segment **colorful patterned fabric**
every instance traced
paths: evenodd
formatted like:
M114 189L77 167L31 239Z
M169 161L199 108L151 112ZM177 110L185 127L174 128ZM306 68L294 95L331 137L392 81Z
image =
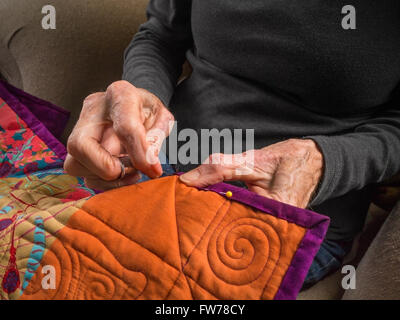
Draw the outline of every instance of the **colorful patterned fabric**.
M44 255L48 251L56 236L68 219L77 209L81 199L87 199L94 195L93 191L85 187L83 180L66 175L62 168L64 159L66 154L64 146L57 140L53 134L60 135L69 115L64 111L48 103L31 96L0 81L0 276L1 282L0 299L18 299L28 285L33 275L37 270Z
M7 177L25 175L33 172L37 172L45 169L62 167L63 160L56 155L28 126L6 103L3 99L0 98L0 112L1 116L0 121L0 148L1 152L0 157L1 164L0 173L0 178Z
M0 125L1 171L0 186L0 276L1 281L0 297L4 299L295 299L313 259L323 239L330 219L310 211L297 208L262 197L243 189L222 183L200 190L183 185L176 175L149 181L96 195L86 187L81 179L69 176L61 169L66 149L54 137L55 132L48 129L39 119L41 114L24 99L24 109L17 91L6 91L7 87L0 83ZM15 101L19 101L19 107L15 108ZM28 108L34 108L36 114Z

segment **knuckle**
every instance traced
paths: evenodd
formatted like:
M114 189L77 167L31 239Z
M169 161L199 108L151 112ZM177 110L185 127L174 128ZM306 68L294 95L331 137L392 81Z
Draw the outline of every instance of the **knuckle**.
M103 97L104 93L105 92L96 92L94 93L93 93L87 96L84 100L84 104L90 102L94 101L92 100L97 100L99 98Z
M162 110L163 114L164 113L166 121L171 121L171 122L175 120L174 115L165 107L163 107Z
M115 102L116 101L120 101L125 94L129 90L135 89L135 87L133 86L128 82L124 80L122 80L114 82L107 87L106 92L106 97L107 101Z
M116 83L113 83L107 88L106 93L106 101L109 106L113 106L117 101L120 102L122 98L123 94L123 90L124 90L120 84Z
M112 83L107 89L105 95L106 106L109 108L112 118L118 118L123 116L121 114L123 107L129 105L129 108L137 108L143 104L143 99L139 93L138 95L137 89L127 81L122 80Z
M97 92L89 95L85 98L83 102L82 113L84 113L92 109L97 106L98 106L98 104L97 102L104 98L104 92Z
M292 139L287 140L287 142L288 146L293 154L302 154L306 152L307 150L305 143L304 144L305 140L301 140L292 138Z
M118 93L125 90L129 87L133 87L130 83L124 80L120 80L112 83L108 86L106 92L111 94Z
M309 151L308 149L298 145L296 145L292 147L291 157L292 156L294 158L301 158L308 157Z

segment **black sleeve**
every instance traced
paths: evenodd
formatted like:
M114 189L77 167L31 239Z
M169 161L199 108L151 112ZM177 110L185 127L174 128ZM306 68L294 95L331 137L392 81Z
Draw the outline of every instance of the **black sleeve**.
M191 15L191 0L150 0L147 10L148 21L141 25L138 32L135 36L125 52L125 56L123 74L123 79L128 81L137 87L146 89L156 95L167 107L178 79L181 73L186 51L192 46L192 40L190 19Z
M317 205L330 198L334 198L345 194L352 190L358 190L369 184L381 182L386 179L391 177L400 171L400 98L396 103L382 111L379 112L362 124L358 126L350 133L333 136L314 136L306 137L313 139L319 146L324 156L325 164L325 169L323 178L318 192L310 205Z

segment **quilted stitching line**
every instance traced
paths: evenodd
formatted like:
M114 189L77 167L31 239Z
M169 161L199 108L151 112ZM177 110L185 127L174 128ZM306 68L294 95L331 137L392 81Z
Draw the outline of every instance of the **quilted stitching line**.
M282 255L282 247L281 243L282 243L281 239L276 231L273 227L274 226L268 225L276 232L278 240L279 240L279 252L277 257L275 261L274 262L274 267L271 272L271 274L266 283L264 287L261 295L260 298L262 297L265 290L268 286L273 275L277 267L277 263L280 259ZM253 283L260 278L265 271L268 262L268 258L267 256L267 260L262 270L257 277L253 280L245 284L248 284L246 285ZM228 281L224 279L220 279L230 285L238 287L243 286L240 284L236 284ZM208 260L210 259L209 252L208 250L207 253ZM240 219L235 219L237 220L232 220L233 223L238 220ZM254 225L246 224L253 227L254 227ZM252 260L253 261L254 259L254 255ZM231 228L233 229L235 226ZM259 229L261 228L256 227ZM217 275L216 276L219 278Z
M31 184L38 181L38 185L32 188L30 186L29 189L19 189L21 192L22 190L26 193L23 195L28 194L32 194L36 192L38 194L42 194L44 197L49 198L60 199L54 196L57 195L65 193L70 191L74 189L71 187L62 192L60 192L49 194L51 195L42 192L38 192L39 188L48 184L59 177L61 176L59 175L51 175L49 176L48 176L42 180L34 180L30 181ZM29 179L27 174L25 177L16 178L22 180ZM59 187L55 186L51 186L58 189ZM12 187L8 185L8 188L12 188L15 184ZM48 180L44 180L48 177L49 177ZM11 195L12 191L8 193Z
M47 210L51 208L51 207L46 210L41 210L33 212L34 213L27 214L22 218L24 219L17 222L16 223L16 227L22 223L27 222L33 224L27 220L34 215L39 214L41 213L39 212L45 212L49 214L49 217L45 218L44 221L45 222L50 219L54 219L56 220L61 224L63 224L56 219L55 219L57 215L68 209L73 207L78 210L79 208L75 206L75 202L65 207L64 207L55 213L52 213ZM27 231L23 234L18 236L15 240L16 241L23 237L34 229L34 227L31 228L31 229ZM10 233L10 230L6 230L8 231L4 234L6 235ZM0 247L4 246L5 245L0 245Z
M285 278L286 274L288 273L289 269L293 269L294 268L292 264L292 262L296 254L297 250L303 246L303 241L301 241L300 244L297 245L296 249L293 254L287 269L286 270L285 274L283 275L279 284L278 290L277 291L274 296L274 298L279 291L279 289L282 283ZM264 295L265 291L265 290L267 286L265 287L264 287L263 291L260 297L260 298ZM305 234L303 237L304 238Z
M26 211L24 218L25 220L34 214L36 214L36 212L29 214L27 212L28 209L33 208L41 211L45 211L48 212L47 210L52 207L46 208L37 208L38 205L41 200L52 198L55 199L59 199L52 196L54 195L49 195L37 192L39 193L36 194L43 194L43 197L38 199L35 203L31 204L27 203L21 203L21 200L17 198L14 196L12 191L11 191L7 193L10 195L15 199L17 200L15 203L18 208L22 210ZM36 188L27 190L28 189L21 189L21 191L24 190L22 196L29 196L32 201L34 201L32 194L34 194L34 191L43 185L45 184L43 183ZM47 183L56 178L57 178L57 176L53 176L52 178L45 182ZM8 230L7 230L5 234L6 235L12 231ZM75 205L77 201L73 201L73 205ZM16 224L18 225L24 221L21 221ZM67 192L71 189L64 191ZM11 187L6 186L10 189Z
M95 219L102 222L103 224L109 228L122 236L130 241L134 242L136 244L143 249L147 251L154 256L158 258L158 259L161 263L165 264L179 273L180 273L180 270L171 265L158 256L158 255L142 245L136 241L128 237L117 230L113 228L108 224L99 218L93 215L88 211L84 211L88 214ZM71 229L76 231L85 233L95 238L106 248L107 248L107 246L91 233L67 226L65 226ZM132 270L127 268L123 266L125 268L133 272L137 272L143 274L145 277L147 282L147 275L141 270ZM143 294L146 288L146 286L143 291L136 297L138 298ZM117 257L113 255L113 254L110 250L110 252L114 258L118 261ZM102 266L103 268L107 270L106 266ZM85 255L82 251L81 254ZM175 282L178 280L177 278ZM146 284L147 287L147 283Z
M162 262L166 264L172 268L178 271L180 271L167 263L154 253L135 241L125 236L121 233L109 226L108 224L94 216L90 212L86 211L84 211L92 217L98 220L102 221L105 226L115 231L129 240L135 243L142 248L148 251L158 258ZM87 234L92 237L96 238L104 247L104 248L108 249L106 245L96 237L92 234L75 228L71 228L70 226L63 226L73 230ZM51 215L45 219L45 221L52 218L55 218L58 214L67 209L74 206L75 200L74 203L62 209L55 214L51 214L48 210L47 212ZM145 287L139 295L138 298L142 294L145 289L147 285L147 276L140 270L132 270L121 265L123 268L133 272L137 272L142 274L146 279L146 283ZM71 262L72 260L71 255L65 246L62 241L59 241L64 248L68 255ZM69 285L71 288L73 280L77 281L79 280L74 278L76 277L72 277ZM106 266L98 264L107 271L112 273ZM73 247L73 249L85 256L85 253ZM23 239L23 236L29 232L26 232L17 239L19 244L19 240ZM108 250L113 257L114 257L116 261L119 261L115 255L109 250ZM49 234L55 236L56 232L52 233L48 230L46 230ZM54 251L51 246L48 250ZM29 215L31 216L38 213L36 212ZM79 210L80 208L75 207ZM17 223L19 224L23 222Z
M220 207L216 212L211 222L207 228L205 230L202 235L200 239L195 246L189 256L185 264L183 270L183 274L186 276L184 277L188 276L184 271L186 267L190 261L193 253L196 249L197 251L199 245L202 241L205 235L210 229L212 225L214 220L215 220L226 203L228 203L228 207L222 217L216 228L213 230L216 230L222 222L224 218L229 211L231 204L228 200L224 199ZM197 282L197 281L191 277L190 277L196 284ZM215 293L211 295L215 296Z
M223 199L226 201L223 201L221 205L215 213L213 218L209 225L202 234L199 240L196 244L191 252L188 257L185 264L182 267L182 273L184 276L184 277L188 276L184 273L184 270L187 265L188 264L193 253L201 242L207 232L211 226L213 222L218 215L220 211L223 207L227 201L227 200ZM179 278L179 276L178 276L175 281L169 292L165 299L167 299L170 293L175 286L177 281ZM195 280L190 277L188 278L190 278L197 283L196 280ZM188 283L189 287L190 289L190 285ZM227 210L228 210L230 206L229 206ZM225 212L224 217L226 213L227 212Z
M75 264L73 261L74 259L66 246L60 241L59 241L68 257L68 259L71 263L71 281L68 284L68 290L66 290L64 297L65 298L72 292L73 292L71 288L77 285L77 281L80 279L76 279L74 276L75 273L72 270L75 269L79 269L80 267L79 263ZM54 243L47 249L48 252L52 252L59 262L61 267L62 265L56 254L56 252L53 247ZM54 232L54 234L52 233L47 229L46 228L46 232L55 237L55 235L58 231ZM35 274L36 278L38 274L38 270L36 270ZM21 240L24 238L20 237L19 239ZM42 261L40 264L42 265ZM50 218L52 217L47 217Z
M308 232L317 237L322 242L323 235L323 231L319 229L306 229L306 231L301 241L298 245L296 250L295 253L292 258L289 266L281 280L280 286L281 286L283 282L284 282L286 277L289 273L289 271L294 269L293 262L296 257L296 255L300 253L302 251L307 249L304 248L305 244L305 240ZM283 292L287 295L290 296L287 287L281 287L280 288L276 294L275 293L274 300L278 293ZM323 223L322 221L321 224Z
M192 277L184 272L184 270L188 263L189 263L193 253L196 250L198 250L198 246L201 242L212 224L211 222L209 226L203 233L200 239L195 246L189 256L186 262L182 267L183 272L184 276L192 280L200 287L208 293L215 297L215 294L210 292L210 291L201 285ZM265 290L268 286L275 271L277 267L277 263L280 259L282 255L282 242L280 237L278 233L272 225L268 224L276 233L279 241L280 246L279 247L279 251L278 255L274 261L274 267L271 272L271 274L266 283L261 294L260 299L264 294ZM266 266L268 262L268 259L259 275L253 280L246 284L251 284L259 279L265 271ZM226 211L218 225L214 228L216 230L220 227L223 222L226 215L229 211L230 207L230 201L229 206ZM181 275L179 275L176 279L173 285L167 294L166 299L167 299L169 295L172 290L176 285L176 283ZM228 200L225 200L215 214L213 220L214 221L219 212L223 207ZM223 280L224 281L229 284L238 287L243 285L233 283ZM235 219L230 222L231 224L240 219ZM243 225L248 225L254 227L254 225L248 224L240 224ZM191 291L192 299L194 294ZM256 227L262 231L263 231L260 227ZM207 254L209 260L209 250ZM237 226L233 226L231 229L235 228ZM209 264L209 265L212 270L210 263ZM253 255L252 262L254 259ZM268 222L262 221L264 223ZM188 283L189 287L190 289L190 285ZM295 223L289 222L293 224Z
M65 251L66 252L71 263L72 270L71 271L71 280L68 285L69 289L65 291L65 296L63 297L66 297L72 293L72 299L78 295L79 289L78 282L79 284L79 278L76 278L75 275L80 273L79 271L75 272L73 271L76 270L80 270L81 268L79 258L76 252L74 252L68 248L62 243L61 243ZM77 257L73 257L73 253L75 256ZM73 294L75 291L75 295Z
M135 240L122 233L116 229L110 226L109 224L102 220L98 217L94 216L90 211L86 211L84 208L83 210L95 219L101 222L109 228L114 231L118 234L127 239L133 242L147 251L156 257L162 262L166 264L175 270L179 272L180 272L180 270L166 262L160 257L149 249L145 247L141 244ZM82 230L72 228L71 229L80 231ZM94 237L92 234L88 233L89 234ZM84 232L86 231L81 231Z
M173 289L174 289L179 278L183 273L184 266L183 264L181 250L181 245L179 229L178 222L177 214L175 214L175 218L177 235L178 242L179 258L180 259L181 271L182 273L177 277L172 286L168 292L166 298L168 298ZM177 179L174 179L174 188L175 192L173 193L174 195L174 202L173 200L174 206L174 212L176 212L176 185ZM187 279L183 274L183 276L187 284L190 291L191 298L193 299L193 294L191 290L191 288Z
M260 227L252 225L252 224L247 223L243 223L238 225L242 226L244 225L254 227L262 231L263 231ZM281 245L281 237L280 239L278 232L272 227L274 226L269 225L276 233ZM227 233L231 232L233 229L237 227L237 225L233 226L232 227ZM251 259L250 264L254 261L255 256L253 254L252 261ZM234 219L236 220L232 220L231 223L237 221L241 219ZM258 279L259 277L256 278L256 279L248 283L251 283ZM224 244L224 248L226 248L226 244ZM279 254L278 258L280 258L281 254ZM266 263L265 266L267 263L266 261ZM268 239L268 236L267 237ZM281 246L280 247L281 249Z
M80 264L78 262L76 267L72 262L72 256L69 250L73 250L76 252L78 252L89 259L94 261L105 270L112 274L114 273L106 267L108 266L106 266L97 262L96 257L92 259L88 257L87 256L83 251L71 245L67 247L62 241L58 241L63 247L67 253L71 262L72 268L77 267L78 268L80 268ZM146 279L146 283L142 291L138 294L137 298L142 295L145 290L147 287L148 283L148 279L145 273L141 270L133 270L126 267L119 263L119 261L115 255L113 254L111 250L107 250L114 258L119 264L122 268L130 271L142 274L145 278ZM108 247L96 237L93 235L87 232L78 229L72 228L70 226L66 227L85 234L87 234L92 237L97 239L103 246L104 248L108 249ZM73 276L72 276L71 281L69 285L71 287L73 282L72 280L75 280L78 284L79 280L80 279ZM54 251L54 247L53 249L52 246L48 249ZM75 289L75 291L75 297L77 294ZM69 291L67 289L67 295ZM74 274L73 271L72 274Z
M304 247L304 241L303 241L306 235L306 231L302 239L302 240L298 245L296 249L295 253L292 257L290 264L281 280L280 285L279 283L280 287L286 276L289 272L289 270L293 269L295 267L292 264L293 260L295 257L296 252ZM275 293L274 298L275 300L275 296L278 294L279 290ZM282 288L279 289L282 290ZM286 289L285 291L287 291ZM264 295L264 292L263 293Z
M278 265L278 263L277 262L281 260L282 254L282 240L278 233L277 233L279 241L280 241L279 252L278 257L274 264L274 267L271 273L271 275L267 281L264 287L260 296L260 300L263 297L266 289L270 283L271 279L273 276L275 272ZM292 260L294 256L295 255L293 255Z

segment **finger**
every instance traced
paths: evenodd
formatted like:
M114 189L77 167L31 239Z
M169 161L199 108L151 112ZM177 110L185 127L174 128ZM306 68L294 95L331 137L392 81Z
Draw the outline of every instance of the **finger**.
M253 165L247 161L243 161L244 154L240 155L234 155L214 154L209 157L205 163L194 169L180 176L180 180L189 186L200 187L204 187L224 181L231 181L235 180L248 181L253 181L258 179L257 173L254 169Z
M139 90L126 82L118 82L111 85L107 90L106 99L110 113L110 117L113 122L113 127L116 133L121 140L125 148L131 159L132 164L139 170L152 178L158 177L163 173L157 156L151 151L148 152L149 145L146 138L146 130L144 124L146 120L146 116L143 112L143 105L150 106L149 110L153 110L157 107L153 105L146 95L141 94ZM151 159L150 164L147 158Z
M64 162L64 170L69 174L73 176L82 177L88 178L93 180L95 179L99 179L99 177L89 170L78 161L75 159L69 154L68 154ZM134 174L138 171L137 170L131 166L130 162L127 162L125 158L117 158L124 163L125 169L125 173L126 175L130 175ZM121 175L122 166L120 164L120 169L118 177Z
M140 173L136 171L135 173L127 176L122 179L118 179L113 181L108 181L97 178L98 177L85 178L85 182L86 186L93 189L105 191L130 185L135 184L141 179L141 175Z
M279 192L269 190L273 180L273 174L266 172L260 172L254 167L253 162L249 161L237 160L237 157L232 158L232 155L215 154L210 157L208 162L191 171L180 176L180 180L189 186L197 187L201 188L204 187L225 181L232 181L236 180L245 182L249 189L251 191L268 198L294 205L295 201L288 200Z
M126 153L124 148L122 145L120 140L113 129L111 125L104 130L104 131L102 139L100 144L104 147L103 148L107 150L111 155L118 156L122 154Z
M105 180L115 180L120 175L120 162L102 147L100 143L104 131L104 127L107 123L103 116L105 107L104 95L93 95L85 99L81 115L79 120L68 140L67 150L71 156L85 167L92 173L100 177ZM68 164L65 170L71 174Z
M110 126L109 128L105 129L102 140L101 144L107 151L113 155L121 156L125 152L121 144L119 139L114 132ZM89 178L90 177L94 178L96 175L69 154L68 153L64 163L64 170L71 175L76 176L85 177ZM126 167L130 167L127 164ZM133 173L132 171L128 173Z
M159 156L163 143L168 136L173 127L174 122L174 118L170 112L166 108L162 108L157 114L154 122L151 128L147 131L146 136L146 140L148 144L146 159L149 163L157 166L157 170L162 173L162 168L159 160Z
M64 169L69 175L79 177L95 177L95 176L90 170L83 166L80 162L75 159L69 154L68 153L64 162Z
M92 138L86 138L82 139L69 147L68 150L69 153L73 158L79 162L92 173L100 177L105 180L114 180L119 177L120 171L120 164L118 159L114 157L107 151L102 147L98 141ZM71 171L70 173L67 166L66 170L69 174L73 174Z

